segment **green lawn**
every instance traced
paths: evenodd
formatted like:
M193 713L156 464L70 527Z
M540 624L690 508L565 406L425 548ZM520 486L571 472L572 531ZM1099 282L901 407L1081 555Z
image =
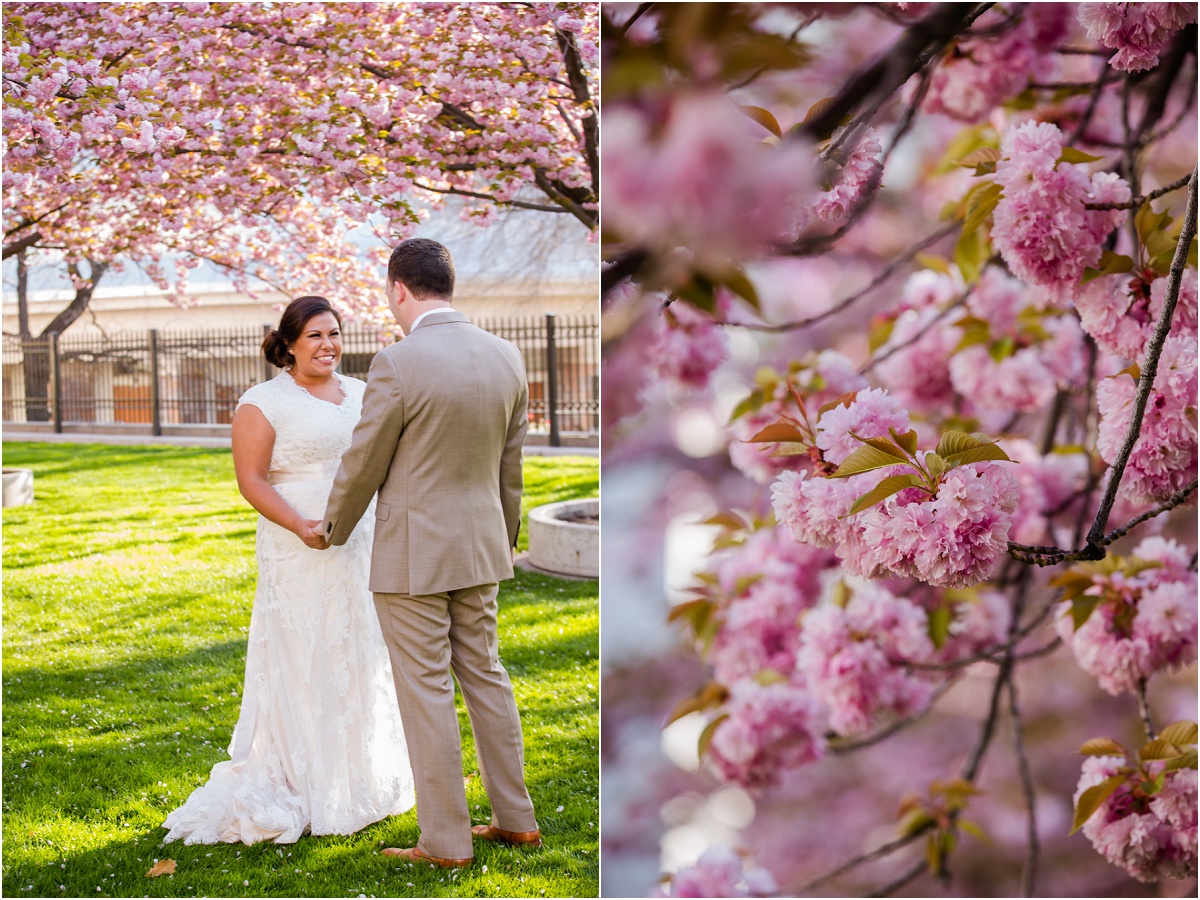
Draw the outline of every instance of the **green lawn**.
M293 845L160 846L162 818L201 784L225 752L239 709L247 629L254 594L254 514L235 490L231 456L226 450L5 443L4 466L34 469L36 503L4 510L3 805L3 883L5 896L376 896L561 897L598 896L598 594L596 581L571 581L522 572L501 587L500 651L513 680L525 732L528 782L545 842L538 852L478 843L474 866L449 872L381 857L379 846L411 846L418 834L415 811L380 822L351 837L305 837ZM531 457L526 459L526 506L597 494L598 468L595 457ZM488 822L489 812L468 736L464 740L468 796L475 822ZM175 875L144 878L156 860L170 857L178 863Z

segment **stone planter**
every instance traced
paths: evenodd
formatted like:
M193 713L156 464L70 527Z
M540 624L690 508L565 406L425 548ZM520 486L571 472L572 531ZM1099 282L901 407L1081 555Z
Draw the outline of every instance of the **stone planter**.
M4 468L2 472L2 507L17 506L32 503L34 499L33 481L34 481L33 471L29 469L12 469Z
M556 502L534 508L529 512L529 548L528 563L536 568L550 573L578 577L595 578L599 577L599 499Z

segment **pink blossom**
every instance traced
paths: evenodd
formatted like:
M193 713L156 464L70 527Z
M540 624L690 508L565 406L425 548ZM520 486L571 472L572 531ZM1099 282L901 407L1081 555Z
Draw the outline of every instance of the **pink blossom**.
M1025 122L1006 131L1001 142L1002 159L997 163L996 181L1005 191L994 211L992 237L994 245L1014 274L1021 280L1050 289L1054 294L1062 294L1079 284L1085 268L1097 265L1106 236L1126 219L1124 210L1088 210L1084 204L1095 202L1126 202L1130 196L1128 184L1113 174L1101 172L1089 177L1081 164L1056 163L1062 150L1062 134L1056 126L1048 123Z
M1108 62L1114 69L1133 72L1154 68L1159 62L1159 54L1168 46L1175 34L1187 24L1196 21L1196 7L1194 3L1174 2L1088 2L1079 4L1078 19L1087 31L1089 39L1117 52Z
M882 573L880 559L865 542L865 530L862 516L847 516L857 497L870 490L879 479L886 476L888 469L842 479L824 478L807 478L804 472L783 472L772 486L772 503L778 522L793 539L821 547L833 548L846 570L854 574L871 577Z
M1151 800L1134 796L1134 785L1128 781L1120 785L1101 805L1082 827L1082 832L1102 856L1140 881L1151 883L1167 878L1183 879L1195 877L1197 870L1197 779L1195 770L1181 769L1167 773L1162 790ZM1076 804L1086 790L1117 774L1126 761L1123 757L1086 757L1075 795Z
M1194 338L1170 334L1164 344L1154 385L1148 398L1140 431L1122 479L1120 491L1136 501L1164 501L1184 487L1194 476L1197 460L1197 432L1194 415L1197 402L1197 363ZM1097 405L1101 416L1097 448L1104 461L1111 464L1119 453L1131 420L1137 384L1128 373L1101 380L1097 386Z
M902 664L927 661L934 655L925 611L905 598L896 597L876 582L856 580L850 584L851 595L844 607L828 601L804 616L797 666L813 693L828 709L830 728L842 735L863 734L885 714L903 716L922 708L929 700L933 686L926 679L912 675Z
M709 757L723 779L751 789L763 789L778 783L783 771L796 768L819 759L825 752L824 726L818 702L806 688L787 682L776 682L765 685L751 681L735 683L731 688L731 697L724 710L727 714L714 731L709 747Z
M854 437L866 439L889 436L889 427L902 434L909 430L909 417L907 411L885 390L877 389L860 390L855 399L847 406L839 405L825 412L817 422L816 444L822 450L825 461L835 464L840 464L863 444Z
M873 180L881 175L880 157L882 148L875 130L867 126L847 153L846 147L841 148L839 155L845 154L845 161L832 178L832 187L817 195L813 210L822 221L831 222L842 219L862 201ZM840 137L842 129L833 134L834 142ZM880 183L876 179L875 188Z
M702 389L706 387L712 374L729 355L728 338L723 328L715 323L711 317L682 301L676 301L668 307L660 319L655 346L653 350L656 374L687 388Z
M862 541L871 559L896 575L915 577L929 585L954 588L968 587L989 579L998 561L1007 554L1008 535L1019 496L1018 482L1003 464L986 463L961 466L944 475L935 498L915 499L920 496L916 490L905 491L861 513Z
M942 113L967 122L976 122L982 119L996 106L1020 93L1031 80L1050 77L1055 71L1052 35L1062 31L1063 10L1052 11L1058 4L1039 4L1034 14L1023 16L1014 27L1004 29L998 37L958 41L933 72L927 102L929 111ZM1000 20L993 16L982 20L994 24Z
M1175 542L1151 536L1133 550L1133 558L1165 562L1161 568L1145 569L1130 577L1118 571L1108 576L1097 575L1087 595L1099 598L1097 606L1079 628L1074 628L1069 603L1062 603L1056 622L1058 634L1072 651L1080 667L1096 678L1101 688L1112 695L1135 691L1140 681L1162 670L1175 669L1196 659L1197 633L1196 574L1186 567L1186 550Z
M741 856L729 848L717 844L706 849L694 865L680 870L672 876L668 891L658 895L668 897L684 898L755 897L771 895L777 892L775 880L767 870L747 865Z
M765 245L784 240L796 233L804 208L802 203L814 180L811 151L794 140L776 150L762 145L755 126L725 97L714 94L684 94L676 97L651 120L643 111L620 105L606 112L601 204L605 210L606 224L621 241L657 250L686 245L693 253L741 256L755 254Z

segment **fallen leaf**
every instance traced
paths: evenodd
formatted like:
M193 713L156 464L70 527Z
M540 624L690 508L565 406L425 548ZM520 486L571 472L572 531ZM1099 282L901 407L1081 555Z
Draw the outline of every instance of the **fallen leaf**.
M176 864L175 860L168 858L158 862L146 873L145 877L149 878L156 877L163 875L174 874L176 870Z

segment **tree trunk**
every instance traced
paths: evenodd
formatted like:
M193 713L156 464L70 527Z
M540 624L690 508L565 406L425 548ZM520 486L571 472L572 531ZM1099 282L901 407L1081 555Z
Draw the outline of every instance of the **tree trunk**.
M17 287L19 330L19 339L21 343L23 365L25 421L34 422L50 421L50 412L48 404L49 373L49 341L34 341L29 325L28 294L28 271L25 248L17 252Z

